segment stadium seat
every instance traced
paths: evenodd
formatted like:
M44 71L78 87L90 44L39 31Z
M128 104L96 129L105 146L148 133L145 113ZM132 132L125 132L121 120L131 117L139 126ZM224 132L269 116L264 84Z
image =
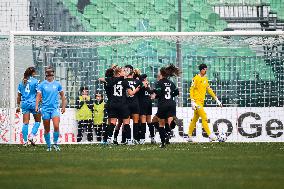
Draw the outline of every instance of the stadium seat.
M227 29L228 23L226 21L222 20L218 20L216 23L214 32L215 31L223 31L226 27Z
M217 5L221 4L220 0L209 0L207 1L209 4L215 6L213 5Z
M208 19L209 15L213 13L213 10L211 6L209 5L204 5L206 6L202 6L202 8L200 10L200 14L201 18L206 19Z
M70 0L71 3L76 6L78 2L78 0Z
M89 5L85 7L83 16L84 16L85 19L89 20L94 17L95 14L97 14L97 7L93 5Z
M277 16L279 19L284 21L284 0L281 5L278 7L277 12Z
M232 50L231 49L227 47L222 47L224 48L217 48L217 55L221 57L228 57L232 55Z
M271 11L277 13L279 8L281 5L282 3L283 5L284 1L280 0L270 0L270 5Z
M129 0L90 0L91 4L85 7L84 13L81 18L75 10L74 14L83 21L81 21L87 31L176 31L177 25L177 2L174 0L153 0L149 1ZM227 27L227 23L221 19L219 15L213 12L211 5L221 2L216 0L207 1L201 0L186 0L182 2L182 31L221 31ZM140 41L135 44L119 46L117 50L109 48L98 50L99 55L111 60L114 54L118 52L123 56L129 55L134 56L138 55L152 57L168 57L170 59L176 55L176 47L175 43L171 44L164 42L153 40L147 43ZM209 65L213 59L218 57L228 57L234 55L237 57L251 57L257 55L247 47L241 48L236 50L229 47L220 45L216 40L216 47L206 47L201 45L182 47L183 56L212 57L208 61ZM68 0L70 9L76 10L76 0ZM228 58L224 58L224 62L219 64L229 64L230 60ZM270 1L276 8L277 1ZM282 19L282 14L278 11L278 17ZM236 0L231 0L227 3L236 3ZM228 79L227 75L223 74L223 79ZM196 62L202 61L199 58ZM122 59L120 61L127 61ZM251 3L252 1L246 2Z
M219 14L215 13L210 13L208 16L207 21L209 24L214 26L215 24L216 26L217 21L221 19L220 18Z

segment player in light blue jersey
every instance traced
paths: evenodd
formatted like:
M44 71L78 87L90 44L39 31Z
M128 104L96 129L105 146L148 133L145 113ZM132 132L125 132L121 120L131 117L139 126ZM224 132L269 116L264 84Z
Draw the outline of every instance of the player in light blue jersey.
M23 117L23 123L22 132L24 144L24 146L28 146L28 140L34 147L35 143L35 139L34 139L38 131L38 129L40 125L41 118L41 114L40 113L35 111L36 97L38 84L39 82L38 80L34 78L36 72L34 67L28 67L24 73L24 78L18 86L17 105L16 113L20 113L20 108L21 106ZM32 113L34 117L35 121L31 132L29 138L28 137L28 129L30 117L30 113Z
M44 136L47 146L47 151L51 151L52 150L51 146L50 135L50 120L52 120L54 128L53 139L53 147L56 151L60 151L60 149L57 143L58 142L59 134L60 113L59 108L59 95L61 98L62 102L62 106L61 113L63 114L65 111L66 101L63 90L61 85L58 81L54 80L54 71L51 67L47 67L45 71L46 80L45 80L39 84L36 100L36 109L37 113L39 110L39 106L38 106L40 101L42 102L42 106L41 110L44 128Z

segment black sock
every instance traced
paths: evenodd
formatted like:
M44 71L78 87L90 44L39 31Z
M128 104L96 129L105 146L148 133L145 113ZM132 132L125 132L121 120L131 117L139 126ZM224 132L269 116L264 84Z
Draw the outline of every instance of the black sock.
M168 136L169 138L171 134L171 130L170 127L168 123L165 124L165 129L166 133Z
M149 130L150 134L150 136L152 139L155 135L154 131L154 127L153 123L148 123Z
M107 139L112 137L113 131L115 127L115 125L113 124L109 124L111 125L107 125L105 130L103 139L105 143L107 140Z
M89 120L88 119L87 126L87 130L86 128L87 134L87 140L90 142L94 141L93 140L93 126L91 121Z
M129 139L127 140L131 139L131 129L129 124L125 124L124 127L126 139Z
M125 128L123 128L122 131L122 139L121 143L125 143L126 141L126 135Z
M154 122L152 123L155 129L159 130L159 123L158 122Z
M111 123L109 126L108 133L108 137L111 138L113 134L114 128L115 130L115 125Z
M139 139L139 125L141 124L137 123L134 123L133 126L133 138L138 141Z
M141 123L140 126L140 139L145 139L146 127L146 123Z
M117 140L118 134L119 134L119 130L115 130L114 135L114 140L118 141Z
M77 138L77 142L81 142L82 140L84 128L83 127L81 124L81 122L79 122L78 125L78 131Z
M164 127L159 127L159 132L161 141L164 145L165 141L165 131Z
M105 125L104 129L103 130L103 141L106 142L107 142L108 137L108 133L109 125Z
M173 129L176 127L176 123L173 119L170 124L170 128Z

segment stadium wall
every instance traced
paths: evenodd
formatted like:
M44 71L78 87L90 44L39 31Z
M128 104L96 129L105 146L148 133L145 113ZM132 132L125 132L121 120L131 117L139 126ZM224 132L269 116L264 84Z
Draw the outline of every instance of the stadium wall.
M221 133L226 133L228 137L226 142L283 142L284 140L283 132L284 114L283 107L248 108L238 107L219 108L207 107L205 109L208 116L210 129L213 130L216 134ZM22 115L18 114L15 114L15 123L14 128L10 129L8 122L9 118L2 113L0 116L0 143L13 144L19 144L23 143L21 132L22 124ZM60 131L60 143L65 144L71 144L76 143L77 127L75 117L75 109L70 108L61 116ZM188 125L193 114L192 108L177 108L177 117L179 118L178 125L173 131L173 136L170 142L185 142L187 135ZM194 138L196 142L207 142L209 141L205 133L202 128L200 119L197 124L197 128L194 133L195 137ZM45 144L43 134L43 125L41 124L37 138L37 144ZM146 138L146 142L150 142L149 133L147 128ZM159 141L159 135L156 135L156 140ZM153 107L153 113L155 113L157 109ZM31 129L33 123L31 121L29 129ZM86 139L84 135L83 142Z

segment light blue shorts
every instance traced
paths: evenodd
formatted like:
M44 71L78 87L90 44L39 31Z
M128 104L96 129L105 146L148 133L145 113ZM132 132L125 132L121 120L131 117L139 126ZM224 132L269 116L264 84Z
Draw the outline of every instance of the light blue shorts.
M50 109L48 110L43 110L41 111L42 115L42 119L45 120L49 120L55 117L60 117L60 113L59 109Z
M28 113L36 114L40 114L40 113L35 111L35 104L33 103L29 104L25 103L27 104L23 104L21 108L22 110L22 114L30 114Z

